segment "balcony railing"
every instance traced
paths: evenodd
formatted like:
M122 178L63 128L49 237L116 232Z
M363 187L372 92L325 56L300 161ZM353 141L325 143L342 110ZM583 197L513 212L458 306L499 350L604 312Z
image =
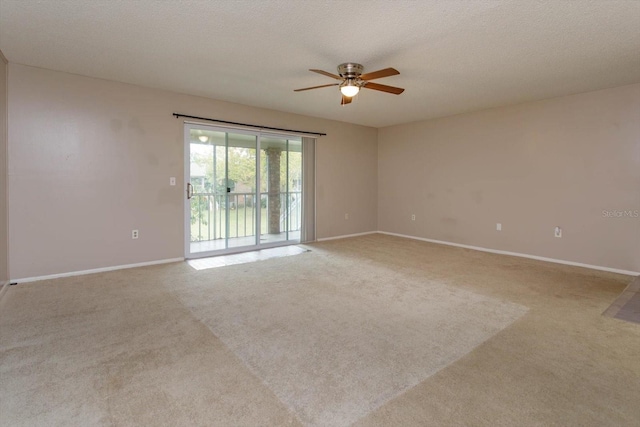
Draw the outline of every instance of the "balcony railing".
M229 238L256 236L256 209L261 208L261 225L260 229L262 234L268 234L269 212L268 192L261 192L257 200L258 193L194 193L191 198L191 242L208 241L227 238L227 219L226 212L228 212ZM279 193L280 209L280 216L279 220L281 233L299 231L301 227L301 191Z

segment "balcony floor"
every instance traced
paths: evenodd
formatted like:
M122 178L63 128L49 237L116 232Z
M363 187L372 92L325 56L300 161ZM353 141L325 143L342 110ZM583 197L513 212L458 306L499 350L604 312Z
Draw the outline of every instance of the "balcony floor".
M243 237L237 237L229 238L228 244L228 248L225 247L225 239L223 238L213 240L190 243L190 254L196 254L204 252L221 251L227 249L246 247L256 248L255 235L251 236ZM300 231L291 231L289 234L289 240L286 239L286 233L284 232L277 234L264 234L260 236L260 245L267 245L279 242L295 244L300 242Z

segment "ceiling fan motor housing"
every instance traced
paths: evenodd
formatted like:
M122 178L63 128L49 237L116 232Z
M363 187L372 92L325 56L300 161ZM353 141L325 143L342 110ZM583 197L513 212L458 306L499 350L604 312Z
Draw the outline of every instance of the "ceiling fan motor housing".
M363 72L364 68L361 64L353 63L343 63L338 66L338 72L341 77L349 79L355 79L359 77Z

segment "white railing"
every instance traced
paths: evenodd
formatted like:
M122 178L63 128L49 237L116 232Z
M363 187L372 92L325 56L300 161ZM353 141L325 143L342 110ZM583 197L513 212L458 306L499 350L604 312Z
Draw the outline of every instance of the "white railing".
M194 193L191 198L191 242L198 242L227 238L227 223L228 225L228 238L256 236L256 229L257 205L261 210L261 233L265 235L268 231L268 192L262 192L258 203L257 193ZM280 233L300 231L301 226L301 192L280 192ZM225 209L228 202L229 210ZM225 212L229 213L228 218Z

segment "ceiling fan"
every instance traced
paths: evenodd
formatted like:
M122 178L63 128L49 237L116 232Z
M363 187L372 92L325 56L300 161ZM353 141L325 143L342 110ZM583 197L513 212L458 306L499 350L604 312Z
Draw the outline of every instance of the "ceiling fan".
M352 97L356 95L361 88L371 89L398 95L402 93L405 89L369 82L372 80L400 74L395 68L388 68L369 73L363 74L364 68L361 64L353 63L343 63L337 67L339 76L322 70L312 69L309 70L341 81L341 83L335 83L298 89L294 90L296 92L332 86L339 86L342 96L341 105L345 105L351 103Z

